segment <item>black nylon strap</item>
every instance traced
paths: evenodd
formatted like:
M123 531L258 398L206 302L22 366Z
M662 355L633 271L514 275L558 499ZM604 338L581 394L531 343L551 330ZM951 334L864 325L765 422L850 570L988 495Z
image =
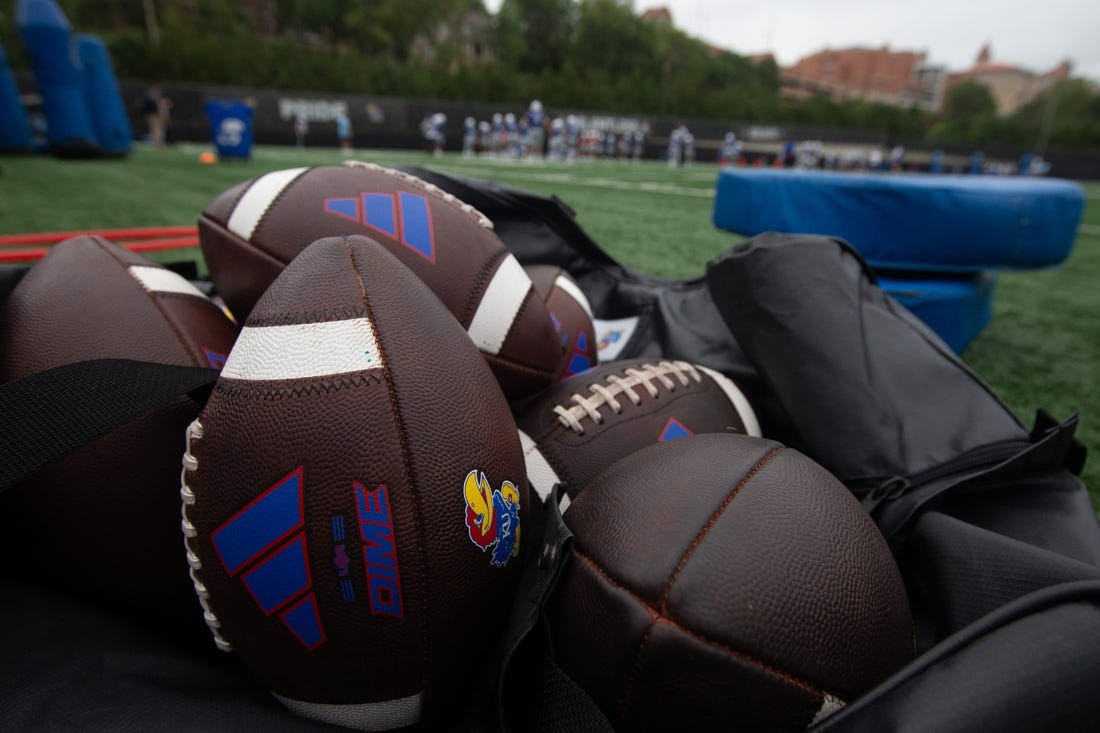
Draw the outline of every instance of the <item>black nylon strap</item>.
M2 303L21 280L24 275L30 270L30 266L20 265L16 265L0 264L0 303Z
M533 505L531 518L539 544L526 564L507 629L496 692L497 729L506 733L517 731L536 733L612 733L612 727L591 697L555 664L551 642L543 611L571 554L573 535L564 522L558 509L563 491L562 485L555 485L545 502Z
M24 480L52 461L86 444L160 405L183 394L189 394L202 405L219 373L214 369L118 359L80 361L51 369L0 386L0 493Z
M536 689L531 708L531 718L526 729L540 733L613 733L613 728L591 697L547 656L545 663L535 679L531 680Z

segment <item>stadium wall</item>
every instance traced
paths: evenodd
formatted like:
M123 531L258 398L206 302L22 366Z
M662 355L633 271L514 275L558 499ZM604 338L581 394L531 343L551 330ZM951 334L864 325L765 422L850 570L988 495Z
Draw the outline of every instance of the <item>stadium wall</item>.
M211 132L202 106L209 100L249 101L254 110L254 139L257 144L294 145L293 121L300 111L310 120L307 146L338 147L335 119L341 109L352 121L355 147L416 149L426 146L418 128L421 119L439 111L447 115L446 150L461 150L464 117L487 120L496 112L522 115L526 106L421 99L162 83L162 93L172 102L169 141L210 142ZM933 146L922 140L890 140L886 132L755 123L732 120L698 119L667 116L627 115L590 110L558 108L547 105L549 117L576 113L586 127L621 133L642 129L646 134L645 158L664 158L670 131L683 122L695 136L697 162L715 162L725 134L733 130L744 143L746 156L769 166L787 141L819 140L833 150L868 150L874 146L886 152L898 142L907 148L906 163L917 169L926 168ZM1100 179L1100 151L1051 150L1045 157L1052 165L1052 176L1076 179ZM140 105L148 82L120 81L121 92L135 135L140 139L146 129ZM981 146L987 160L1016 161L1025 150L1007 145ZM943 145L948 165L963 170L975 146ZM29 111L33 118L35 90L33 75L22 73L15 76L23 98L32 100Z

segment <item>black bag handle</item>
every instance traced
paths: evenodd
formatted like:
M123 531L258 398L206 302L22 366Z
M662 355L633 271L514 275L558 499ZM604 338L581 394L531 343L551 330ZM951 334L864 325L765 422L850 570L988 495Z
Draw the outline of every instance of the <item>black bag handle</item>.
M100 359L77 362L49 369L0 386L0 493L23 481L54 460L104 435L137 417L181 395L188 394L199 406L204 404L218 375L215 369L121 359Z
M1079 475L1085 461L1085 447L1074 435L1079 419L1076 413L1060 423L1044 410L1039 410L1028 440L989 445L918 474L890 479L863 497L863 503L888 541L894 542L909 527L920 512L935 505L950 493L976 489L988 484L1007 483L1026 473L1064 469Z
M953 730L972 730L965 717L959 716L960 708L988 708L995 703L1004 710L997 720L984 720L982 730L1094 730L1098 706L1095 696L1081 697L1081 687L1090 685L1100 664L1086 653L1073 661L1061 659L1047 649L1055 644L1063 648L1080 645L1086 650L1097 645L1097 626L1081 616L1055 616L1073 605L1100 608L1100 581L1084 580L1058 584L1029 593L991 612L947 638L870 691L810 728L813 733L852 733L860 731L941 730L931 719L949 720ZM1045 705L1023 709L1015 700L1010 682L1002 695L977 696L980 686L967 685L964 676L967 655L979 659L988 654L1006 668L1010 666L1022 672L1008 676L1029 677L1032 688L1050 678L1051 667L1073 673L1065 680L1053 680L1044 687ZM1060 626L1057 638L1042 637L1032 647L1025 644L1041 628L1056 623L1063 624L1071 618L1079 625ZM997 666L989 666L990 679L999 680ZM955 688L945 688L943 679L961 683ZM931 703L931 712L917 713Z

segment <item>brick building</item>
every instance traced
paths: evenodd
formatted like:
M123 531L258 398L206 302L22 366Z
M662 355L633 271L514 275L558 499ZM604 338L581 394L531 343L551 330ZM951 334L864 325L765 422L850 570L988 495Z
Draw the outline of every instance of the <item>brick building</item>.
M934 111L941 107L948 74L943 67L930 65L924 52L894 51L887 46L876 48L827 49L803 58L793 65L781 70L782 95L791 99L806 99L823 93L838 101L857 99L904 107L912 106Z

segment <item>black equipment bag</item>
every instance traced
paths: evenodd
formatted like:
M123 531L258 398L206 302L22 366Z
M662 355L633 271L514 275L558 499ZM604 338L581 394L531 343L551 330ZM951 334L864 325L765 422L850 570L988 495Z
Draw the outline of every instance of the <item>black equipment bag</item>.
M890 543L906 583L918 630L919 657L881 685L814 726L817 731L1096 730L1100 725L1100 695L1092 694L1100 677L1100 525L1079 474L1085 450L1073 437L1076 416L1060 422L1041 412L1030 430L930 330L875 286L875 276L855 251L841 241L824 237L767 234L731 248L694 281L668 281L645 277L623 267L591 240L562 202L497 184L408 168L484 212L520 263L561 265L576 279L600 319L637 318L637 325L619 357L663 357L689 360L724 372L738 383L758 411L764 433L800 450L831 470L860 498ZM333 728L289 715L251 680L233 657L167 640L56 591L2 577L0 584L0 727L16 730L317 730ZM529 559L502 652L499 677L485 684L497 694L493 708L472 713L461 730L602 731L611 729L587 695L554 665L541 608L569 554L571 536L551 500L533 537L542 536ZM163 388L201 399L203 391L189 374ZM0 300L23 272L0 267Z
M805 453L830 470L861 499L891 545L905 581L917 627L919 658L879 687L814 727L830 731L1097 730L1100 726L1100 696L1089 694L1100 678L1100 526L1080 474L1086 450L1073 436L1077 416L1059 423L1040 409L1030 430L936 334L878 287L872 270L849 244L831 237L768 233L734 246L707 265L705 277L687 281L663 281L628 271L589 238L564 203L495 183L408 168L484 212L521 264L555 264L571 272L601 320L640 316L638 329L619 357L664 356L689 360L723 371L743 387L760 416L764 432Z

